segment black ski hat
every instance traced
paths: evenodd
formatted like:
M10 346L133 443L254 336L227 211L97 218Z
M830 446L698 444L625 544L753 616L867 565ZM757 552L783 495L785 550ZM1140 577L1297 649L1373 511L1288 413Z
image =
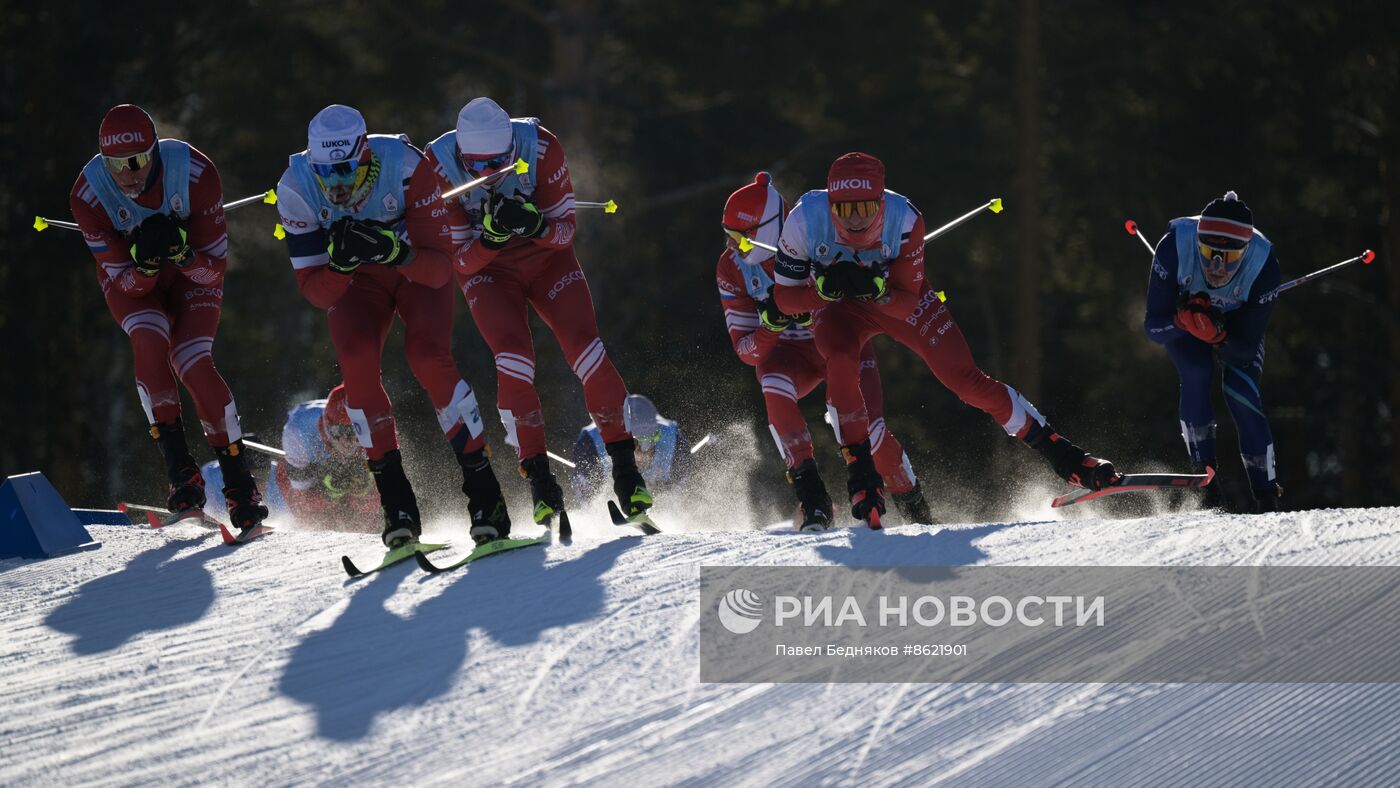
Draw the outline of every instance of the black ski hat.
M1253 223L1252 212L1234 191L1228 191L1223 197L1212 200L1202 211L1198 226L1198 236L1211 236L1211 245L1222 249L1241 248L1247 244L1253 234Z

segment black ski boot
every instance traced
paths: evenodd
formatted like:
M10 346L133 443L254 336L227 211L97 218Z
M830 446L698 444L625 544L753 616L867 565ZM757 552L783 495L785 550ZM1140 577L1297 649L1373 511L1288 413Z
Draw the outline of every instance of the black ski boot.
M1040 452L1051 465L1055 473L1072 485L1097 491L1112 484L1118 476L1111 462L1094 457L1056 432L1047 424L1040 424L1033 427L1023 439L1025 443Z
M502 497L500 486L492 468L487 450L483 448L467 454L457 453L457 458L463 473L462 491L469 498L468 507L471 517L470 536L477 545L508 537L511 525L507 507Z
M933 518L928 504L922 491L920 482L916 481L914 486L910 491L892 493L892 498L896 509L902 516L906 524L933 524Z
M848 484L852 515L857 519L871 524L872 510L883 516L886 510L884 497L883 480L873 462L869 439L859 444L853 444L841 447L841 453L847 464Z
M388 548L392 549L417 540L421 534L421 518L414 493L402 467L401 453L398 449L388 452L380 460L368 460L367 464L376 484L385 516L385 523L381 539Z
M520 475L529 481L533 503L533 519L535 523L547 527L551 526L556 515L562 515L565 511L563 492L549 465L548 457L545 453L521 461L519 468Z
M614 490L621 508L625 516L630 517L644 512L653 505L653 499L635 462L635 440L630 437L626 439L605 444L606 451L612 460L612 473Z
M152 424L149 430L161 451L165 462L169 484L167 507L173 514L194 510L203 510L206 501L205 484L198 467L189 452L181 419L177 418L173 424Z
M1270 487L1259 489L1250 489L1254 502L1254 513L1258 514L1281 511L1281 499L1283 492L1280 485L1275 483Z
M255 479L248 470L244 457L243 442L239 439L220 449L215 450L225 484L223 490L231 523L243 532L260 524L268 515L269 511L263 503Z
M831 528L832 501L820 476L815 460L809 458L799 466L787 471L787 479L794 489L799 505L798 509L801 519L797 527L800 532L823 531Z

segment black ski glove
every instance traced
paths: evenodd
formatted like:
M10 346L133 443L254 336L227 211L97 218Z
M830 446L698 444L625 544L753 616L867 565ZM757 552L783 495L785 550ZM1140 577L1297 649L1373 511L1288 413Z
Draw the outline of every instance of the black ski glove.
M497 230L505 230L515 235L528 238L538 237L545 232L545 221L535 205L531 202L509 198L497 193L493 198L491 215L493 227Z
M340 273L352 273L360 264L367 263L395 266L407 261L409 246L401 241L393 230L376 224L343 216L329 227L329 240L328 253L331 259L330 268Z
M144 219L133 231L130 252L138 273L147 276L157 276L163 264L170 263L183 267L190 258L190 249L187 242L187 233L174 218L166 214L158 213Z

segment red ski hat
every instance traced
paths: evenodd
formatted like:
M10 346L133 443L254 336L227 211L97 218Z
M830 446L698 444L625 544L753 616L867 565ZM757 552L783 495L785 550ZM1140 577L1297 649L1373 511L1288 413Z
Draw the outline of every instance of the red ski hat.
M830 203L855 202L881 199L884 191L885 172L883 163L871 155L859 152L854 152L843 155L834 161L828 173L827 186Z
M747 233L778 218L787 214L787 206L781 195L771 184L771 175L767 172L758 172L753 183L746 185L732 193L725 204L722 220L723 227L743 233Z
M102 155L115 158L125 158L149 151L157 141L156 128L149 114L134 104L121 104L110 109L104 117L99 127L99 148Z

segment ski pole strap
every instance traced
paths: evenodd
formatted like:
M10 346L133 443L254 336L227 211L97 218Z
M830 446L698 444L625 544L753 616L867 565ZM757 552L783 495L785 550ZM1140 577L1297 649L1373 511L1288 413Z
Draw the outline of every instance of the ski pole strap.
M1334 264L1284 283L1280 285L1276 292L1281 293L1320 277L1326 274L1359 261L1365 264L1371 263L1375 258L1375 253L1367 248L1362 254Z
M989 210L996 215L1002 212L1003 206L1001 198L993 198L986 203L970 211L925 235L922 242L926 245L934 239L970 220L985 210Z

